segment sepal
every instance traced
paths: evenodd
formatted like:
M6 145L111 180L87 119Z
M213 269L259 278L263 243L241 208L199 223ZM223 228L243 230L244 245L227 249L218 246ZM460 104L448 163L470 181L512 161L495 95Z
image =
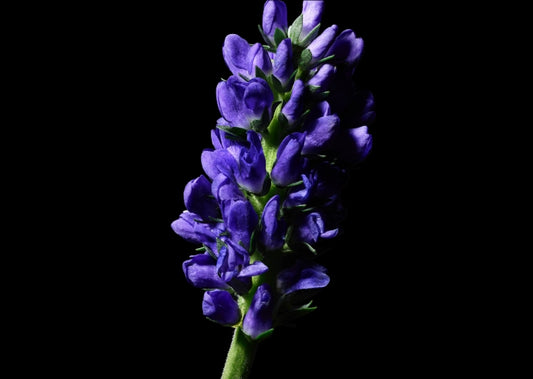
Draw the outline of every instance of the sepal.
M223 125L217 125L216 127L221 130L227 133L227 137L231 139L238 140L246 140L247 136L247 130L243 128Z
M308 34L307 36L300 41L298 41L298 45L302 47L307 47L317 36L319 32L321 24L319 22Z
M296 45L299 40L303 25L303 14L300 14L295 20L292 25L289 26L288 31L288 36Z

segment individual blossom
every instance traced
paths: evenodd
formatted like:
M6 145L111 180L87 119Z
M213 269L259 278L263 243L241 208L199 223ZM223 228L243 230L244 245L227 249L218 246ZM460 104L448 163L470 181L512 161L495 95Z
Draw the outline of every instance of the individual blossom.
M217 103L223 119L219 120L219 124L246 129L250 129L254 126L254 122L268 121L270 118L270 110L273 100L273 94L267 82L261 78L254 78L248 81L243 81L233 74L225 81L220 82L216 88Z
M229 69L236 77L242 81L246 81L252 78L256 77L256 68L259 68L264 73L269 74L272 70L272 64L269 56L267 52L259 42L251 45L243 38L235 34L230 34L225 39L223 47L223 57Z
M253 339L258 339L263 334L271 330L273 325L273 318L274 302L271 286L265 283L257 288L248 311L244 317L242 326L244 333Z
M274 183L280 187L284 187L299 180L301 171L304 164L304 159L301 154L302 149L304 145L305 133L294 132L284 138L279 147L277 153L277 158L272 170L271 177Z
M284 243L284 239L287 231L287 225L286 221L281 214L281 200L279 195L274 195L265 205L262 214L260 224L260 233L258 237L260 244L265 251L273 251L281 249Z
M287 9L286 5L283 1L275 0L270 0L265 2L263 9L262 26L261 30L264 38L267 43L274 47L277 45L276 40L276 33L278 33L282 36L286 36L288 27L287 16Z
M231 294L223 290L213 290L204 292L204 295L202 305L203 314L208 318L223 325L231 325L235 324L240 320L241 316L240 310L236 301Z

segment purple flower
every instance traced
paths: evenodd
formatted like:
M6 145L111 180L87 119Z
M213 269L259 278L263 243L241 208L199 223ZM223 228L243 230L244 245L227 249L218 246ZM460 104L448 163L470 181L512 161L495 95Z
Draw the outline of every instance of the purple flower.
M355 33L351 30L347 29L340 33L327 52L325 56L334 55L335 57L332 62L337 64L342 63L352 67L357 62L362 52L364 44L362 38L356 38Z
M230 237L235 243L239 243L246 248L250 246L251 235L258 223L258 216L250 202L246 200L239 200L228 200L221 203L222 217L227 230L230 235Z
M204 292L202 306L203 314L210 319L218 323L225 325L233 325L240 321L241 315L237 302L228 291L221 290L213 290Z
M249 147L240 149L238 159L238 171L236 174L237 183L248 191L257 194L262 194L264 191L266 177L267 177L265 157L263 151L260 138L256 132L248 131L247 134L247 140L249 143Z
M305 133L294 132L284 138L279 147L277 153L277 158L272 169L271 176L272 180L277 186L284 187L297 181L300 179L300 175L304 162L301 152L303 147L305 137Z
M210 245L215 242L217 235L213 231L213 227L209 224L203 221L199 215L188 211L183 211L178 219L171 223L171 227L175 233L189 242L203 244L208 244Z
M316 245L320 239L330 239L334 237L338 234L338 228L330 229L326 229L326 224L322 214L316 211L302 215L298 221L295 232L295 236L299 242L302 242L312 246Z
M319 68L314 71L314 75L311 77L307 83L307 85L313 87L317 87L319 91L325 91L329 89L333 77L335 72L335 67L326 63L319 66Z
M284 243L284 238L287 231L287 226L285 221L280 214L281 204L279 195L274 195L266 204L263 211L260 224L261 226L261 231L259 235L259 241L263 248L267 251L277 250L282 248Z
M203 220L207 220L218 217L218 210L216 200L211 197L211 182L202 175L197 178L187 183L184 190L184 202L186 207L190 212L198 214Z
M315 119L311 119L305 126L306 134L302 151L303 154L319 154L327 150L335 134L339 127L339 119L337 115L327 115Z
M325 287L329 284L330 279L326 272L327 272L326 268L313 262L301 260L298 260L297 262L288 268L281 271L278 275L276 285L279 292L285 295L301 291L312 290L319 289Z
M324 30L321 34L312 41L307 48L308 48L312 55L311 64L316 64L321 59L326 57L326 53L333 42L337 33L338 29L337 25L332 25Z
M260 43L253 44L252 46L243 38L235 34L229 34L225 39L223 47L223 57L232 74L242 81L255 77L256 67L260 69L266 74L270 74L272 70L272 64L269 55Z
M242 326L243 332L253 339L257 339L262 334L267 332L272 329L273 323L273 317L274 303L270 286L265 283L259 286L256 291L253 298L249 309L244 317Z
M347 130L343 130L340 134L337 140L337 144L339 156L342 160L350 164L356 164L364 160L369 153L372 147L372 137L368 132L368 126L360 126L362 127L352 128Z
M263 11L262 24L262 28L265 39L265 42L269 43L272 47L276 45L274 38L274 35L277 29L279 29L286 34L288 29L287 14L287 10L286 5L283 1L275 0L267 0L264 5Z
M257 120L261 120L265 113L270 119L270 110L273 100L273 94L267 82L260 78L254 78L247 82L240 80L234 74L225 81L220 82L217 86L216 91L217 103L225 125L247 129L251 129L252 123Z
M205 289L228 289L229 287L226 282L223 281L218 274L216 268L216 260L209 254L205 253L205 254L192 255L190 259L183 262L182 267L187 281L195 287Z
M288 86L291 76L295 70L293 62L293 53L291 40L287 38L282 40L278 46L274 59L273 66L273 74L280 82L285 89Z
M267 177L265 157L263 151L259 134L253 131L248 131L246 135L248 140L231 144L227 148L219 149L204 149L201 157L202 165L208 176L214 180L221 173L225 176L232 179L239 186L252 193L259 194L263 193L268 182L265 182ZM217 199L221 198L215 193L213 193ZM213 188L218 190L218 185ZM215 144L220 147L219 143Z
M302 30L300 36L300 41L304 39L314 28L318 26L321 20L324 6L324 1L311 0L307 1L303 1L303 6L302 10L303 20Z
M303 111L303 106L305 86L302 80L299 79L295 81L292 89L290 98L287 102L283 107L282 112L287 119L291 128L301 115Z
M248 251L240 245L229 240L227 240L220 248L218 253L219 255L216 265L217 272L223 281L228 282L233 278L237 277L242 267L248 265L250 257Z
M235 181L231 178L221 173L213 179L212 188L212 193L216 200L220 204L227 202L225 201L234 200L244 200L246 199L244 195L240 190Z

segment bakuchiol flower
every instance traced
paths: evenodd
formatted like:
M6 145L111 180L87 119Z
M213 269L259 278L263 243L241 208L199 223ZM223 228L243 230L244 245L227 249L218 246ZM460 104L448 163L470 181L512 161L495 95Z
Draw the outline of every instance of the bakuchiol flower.
M324 63L317 68L313 70L311 78L307 81L307 85L308 85L312 92L323 92L329 90L335 72L335 68L332 64Z
M174 232L188 242L204 245L211 249L216 248L216 240L223 226L217 222L206 222L198 215L189 211L185 211L180 214L179 218L175 220L171 223L171 227Z
M290 83L290 80L295 70L293 60L293 55L292 44L291 39L287 38L279 43L276 53L273 60L273 67L272 72L275 77L279 80L281 84L283 89L287 89Z
M287 16L287 10L286 5L283 1L275 0L269 0L265 2L263 9L262 24L262 31L265 42L274 47L276 46L275 36L277 28L283 35L286 35L288 27Z
M338 157L343 161L349 164L354 165L364 160L372 149L372 135L368 133L368 126L361 126L356 128L352 128L341 131L337 139Z
M284 243L284 238L287 231L287 225L285 219L281 217L280 210L281 212L281 201L279 195L274 195L265 205L261 218L260 225L260 232L258 237L260 245L262 246L265 251L274 251L282 248Z
M263 334L271 330L273 325L273 319L274 301L271 288L267 283L262 283L257 289L254 295L249 309L245 315L243 320L242 327L244 333L253 339L258 339Z
M216 263L216 259L208 253L204 253L191 256L190 259L183 262L182 267L183 271L188 282L197 288L206 289L228 289L231 287L217 274Z
M252 78L256 77L256 67L258 68L266 74L270 74L272 70L272 63L267 52L259 42L251 45L243 38L235 34L230 34L225 39L223 47L223 57L232 74L242 81L246 81Z
M352 66L359 60L362 52L364 43L362 38L357 38L353 30L347 29L338 35L329 48L325 55L326 56L335 56L332 60L333 64L342 64Z
M222 142L223 138L214 142L218 149L204 149L201 158L204 170L210 178L215 179L221 173L235 181L236 184L247 191L256 194L262 194L268 187L265 159L259 134L250 130L246 134L246 140L241 140L230 143ZM222 146L228 146L223 149Z
M204 292L202 307L203 313L207 318L224 325L233 325L240 321L241 317L241 313L236 300L232 296L229 292L222 290L212 290Z
M306 38L310 32L318 26L319 26L322 16L324 5L324 1L311 0L307 1L303 1L302 13L303 17L303 23L299 40L301 41Z
M293 243L295 242L298 244L303 243L313 248L319 241L330 239L336 237L339 231L338 227L329 229L324 218L325 214L316 210L309 213L304 213L294 218L294 221L296 226L293 235Z
M220 82L216 88L216 95L218 107L222 116L218 123L219 125L249 129L253 128L253 123L265 119L265 122L270 120L270 110L273 100L273 94L267 82L261 78L254 78L248 81L243 81L233 74L225 81Z
M327 28L316 38L311 42L307 48L310 52L312 57L310 63L311 67L315 65L322 59L326 57L328 50L335 39L338 29L337 25L332 25Z
M288 122L290 128L292 128L298 120L301 115L303 111L305 88L304 82L299 79L294 82L289 100L287 102L282 108L282 112Z
M216 201L211 194L211 182L204 176L202 175L197 178L187 183L184 190L184 202L187 210L200 216L204 220L208 220L211 218L216 218L219 214Z
M300 176L302 168L305 162L301 154L305 138L305 133L295 132L285 137L282 141L277 152L277 157L271 172L271 179L277 186L284 187L300 180Z
M252 232L254 231L258 223L258 215L249 201L239 199L235 200L226 200L220 204L222 216L226 230L229 234L231 239L236 243L248 248L250 244Z
M314 262L306 260L297 260L294 264L280 272L277 277L276 286L279 292L283 294L284 296L296 293L303 295L303 292L308 292L305 296L309 296L309 291L312 291L326 287L330 281L326 268ZM301 300L303 296L299 298Z

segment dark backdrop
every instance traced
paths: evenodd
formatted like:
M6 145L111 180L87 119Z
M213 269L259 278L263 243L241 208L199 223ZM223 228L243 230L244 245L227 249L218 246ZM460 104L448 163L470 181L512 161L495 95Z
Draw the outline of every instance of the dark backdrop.
M233 331L204 319L201 309L202 292L186 283L180 265L196 248L171 232L170 224L184 209L182 193L186 183L201 174L200 152L211 145L210 132L219 116L215 95L216 83L230 75L222 57L222 44L226 34L235 33L254 43L261 41L257 26L261 23L262 1L203 1L160 6L142 4L92 10L84 18L81 36L73 41L77 55L73 58L83 94L79 106L85 132L83 150L88 176L80 179L90 193L79 199L88 213L97 215L75 246L85 250L91 269L79 310L84 319L75 329L76 342L88 346L95 342L97 347L84 349L78 369L158 377L182 377L217 378L221 372ZM454 276L444 276L446 240L433 238L432 219L426 216L438 206L430 194L436 184L431 169L423 168L432 146L426 139L423 148L419 146L432 122L423 109L433 103L419 87L437 76L426 65L435 58L429 54L428 20L423 22L410 9L387 3L327 1L322 26L336 24L342 29L350 28L365 41L365 49L355 76L358 85L374 92L377 117L370 129L375 147L365 163L353 175L345 194L349 215L344 225L345 233L319 262L328 268L332 283L314 300L319 309L299 321L295 328L280 328L260 346L252 378L363 377L397 374L433 374L452 371L463 359L462 350L450 350L448 343L453 337L458 315L445 306L450 300L443 288L454 285ZM288 2L290 23L301 11L301 2ZM79 29L75 18L72 27Z

